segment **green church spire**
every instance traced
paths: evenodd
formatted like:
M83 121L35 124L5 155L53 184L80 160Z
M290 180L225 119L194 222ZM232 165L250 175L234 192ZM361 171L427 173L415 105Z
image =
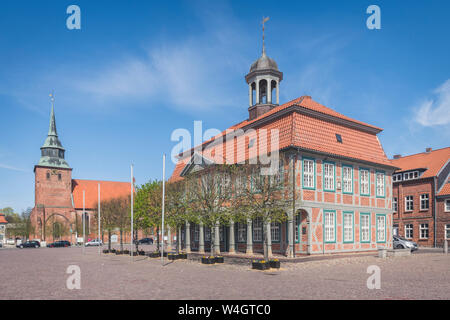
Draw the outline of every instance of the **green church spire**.
M41 149L41 158L38 164L38 166L52 167L57 168L70 168L64 157L65 150L62 145L58 138L56 126L55 116L54 109L54 98L52 93L51 96L51 100L52 104L50 118L49 128L48 135Z

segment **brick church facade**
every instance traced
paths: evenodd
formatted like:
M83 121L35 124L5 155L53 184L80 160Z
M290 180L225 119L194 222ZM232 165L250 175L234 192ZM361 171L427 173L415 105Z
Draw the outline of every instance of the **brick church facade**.
M215 232L215 250L247 253L262 252L262 228L267 228L269 251L293 257L294 255L373 251L379 248L392 248L392 174L396 168L388 159L377 136L383 129L345 116L315 101L309 96L302 96L286 103L279 105L279 87L283 77L275 61L267 56L263 45L262 56L254 62L245 78L249 89L249 114L247 118L200 145L179 155L178 162L169 181L179 181L192 170L201 174L202 168L219 163L237 164L261 157L265 153L279 153L278 175L285 185L280 194L284 196L284 210L287 217L286 223L269 223L265 226L258 220L250 220L245 223L230 222L210 230L202 225L187 221L181 235L186 249L201 252L210 247L211 232ZM254 177L250 175L245 178L244 185L250 186ZM200 157L206 160L195 166L191 165ZM276 132L276 147L273 138Z
M72 179L72 171L65 159L65 151L58 137L52 97L52 104L49 129L47 137L41 149L41 157L39 163L34 167L35 179L35 205L31 214L31 220L33 228L33 237L42 241L68 240L72 243L76 243L78 238L82 237L83 211L83 190L85 194L85 201L84 206L85 210L86 238L97 238L97 217L95 212L98 198L98 188L100 184L100 197L101 201L113 198L131 195L131 183L120 182Z

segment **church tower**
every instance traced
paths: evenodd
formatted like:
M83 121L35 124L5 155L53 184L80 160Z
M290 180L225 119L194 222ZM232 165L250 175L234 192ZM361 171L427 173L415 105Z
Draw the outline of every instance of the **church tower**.
M263 18L263 44L261 57L252 64L249 72L245 78L249 88L249 120L252 120L269 111L274 107L279 105L279 85L283 78L283 73L278 70L277 62L267 56L265 48L264 31L264 23L270 18Z
M58 137L56 126L54 107L54 99L52 95L51 101L52 101L48 134L41 148L41 157L39 163L34 167L35 179L35 205L32 215L32 220L36 228L36 235L41 235L45 240L45 226L48 222L49 218L55 216L68 222L71 220L71 212L73 211L72 198L72 171L65 159L65 151Z

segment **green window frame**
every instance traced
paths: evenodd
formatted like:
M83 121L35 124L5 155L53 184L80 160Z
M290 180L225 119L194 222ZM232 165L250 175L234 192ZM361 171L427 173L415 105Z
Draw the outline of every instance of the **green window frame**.
M302 157L302 188L308 190L315 190L316 188L316 160L313 158L306 157ZM304 164L305 160L312 161L313 163L313 176L312 174L313 180L313 185L312 187L308 186L305 186L304 181Z
M343 243L354 243L355 236L354 235L355 224L354 221L354 212L352 211L343 211L342 216L342 237ZM345 215L351 215L351 223L352 229L351 231L352 235L352 239L350 240L345 240Z
M360 243L371 243L371 214L369 213L365 213L361 212L360 215L359 225L360 233ZM368 240L362 240L362 234L363 230L362 225L362 216L367 216L368 218Z
M376 214L376 222L375 220L376 226L376 242L379 243L386 243L386 222L386 214ZM380 241L378 235L379 231L378 226L379 228L378 217L384 217L384 240L382 241Z
M327 192L335 192L336 188L336 167L335 162L329 161L323 161L322 178L323 190ZM326 189L325 186L325 165L332 165L333 171L333 188L331 189Z
M341 177L342 183L342 193L345 194L353 194L354 184L354 178L353 167L354 166L350 165L343 164L342 167L342 179ZM345 192L344 183L344 168L350 168L351 175L350 182L351 190L350 192L346 191Z
M375 173L375 184L376 198L385 198L386 194L386 178L385 171L377 170ZM378 174L382 174L383 176L383 195L378 195Z
M370 169L368 168L361 168L363 167L359 168L359 180L360 196L370 196ZM367 171L368 173L368 193L362 193L361 174L362 171Z
M336 243L336 237L337 221L337 217L336 210L324 210L323 213L323 242L326 243ZM326 237L326 231L327 227L326 222L326 215L332 213L334 217L334 236L333 240L327 240Z
M281 239L281 225L280 223L272 222L270 224L271 241L271 243L280 243ZM278 240L274 240L273 238L272 231L272 226L277 226L278 230L278 234L279 234Z

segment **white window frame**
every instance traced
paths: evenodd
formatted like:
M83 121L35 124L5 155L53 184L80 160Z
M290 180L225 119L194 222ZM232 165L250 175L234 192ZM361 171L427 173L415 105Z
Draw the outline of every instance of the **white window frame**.
M428 210L429 208L429 195L428 193L426 194L420 194L420 210ZM426 207L423 206L424 203L426 203ZM426 199L425 197L426 195Z
M421 224L420 225L420 231L419 233L420 239L428 239L429 237L429 224L427 223L423 223ZM426 233L426 236L423 234Z
M393 197L393 210L394 212L398 212L398 199L397 197Z
M263 234L263 228L262 230L263 225L262 221L260 218L256 218L255 220L254 218L252 225L253 237L253 241L256 242L262 242Z
M377 215L376 217L377 229L376 227L377 233L376 231L377 234L376 239L377 237L377 242L385 242L386 240L386 216L384 215Z
M274 242L280 242L280 224L278 223L272 222L270 225L271 237L271 241Z
M370 242L370 214L366 214L362 213L360 215L361 235L361 242Z
M238 238L237 241L243 243L245 243L247 239L246 238L247 229L247 225L242 223L237 223L237 234Z
M406 196L405 197L405 212L412 212L414 209L414 199L413 195L408 195ZM410 209L407 208L409 208L408 204L411 204Z
M376 194L377 197L385 197L385 173L381 172L376 172Z
M210 242L211 240L211 233L212 231L210 227L206 226L204 226L204 241L206 242Z
M342 178L342 189L344 193L353 193L353 169L352 167L343 165L342 168L342 173L343 171Z
M193 230L194 228L194 241L198 242L199 240L199 225L197 224L195 224Z
M337 241L336 240L336 212L332 211L325 211L324 214L324 228L325 242L329 242L328 243Z
M444 236L446 240L450 240L450 224L446 224L445 226L444 224Z
M413 239L413 231L414 227L413 224L405 224L405 238L408 239ZM410 236L409 234L410 232Z
M370 194L370 171L367 169L360 169L360 181L361 195L369 196Z
M315 187L315 171L314 173L315 167L315 161L311 159L309 159L303 158L303 187L305 188L314 189Z
M344 212L343 215L343 242L345 243L349 243L354 242L354 214L351 212Z
M444 211L446 212L450 212L450 199L445 199L444 206Z
M325 162L323 164L323 168L324 180L323 178L324 186L324 191L335 191L335 163Z

